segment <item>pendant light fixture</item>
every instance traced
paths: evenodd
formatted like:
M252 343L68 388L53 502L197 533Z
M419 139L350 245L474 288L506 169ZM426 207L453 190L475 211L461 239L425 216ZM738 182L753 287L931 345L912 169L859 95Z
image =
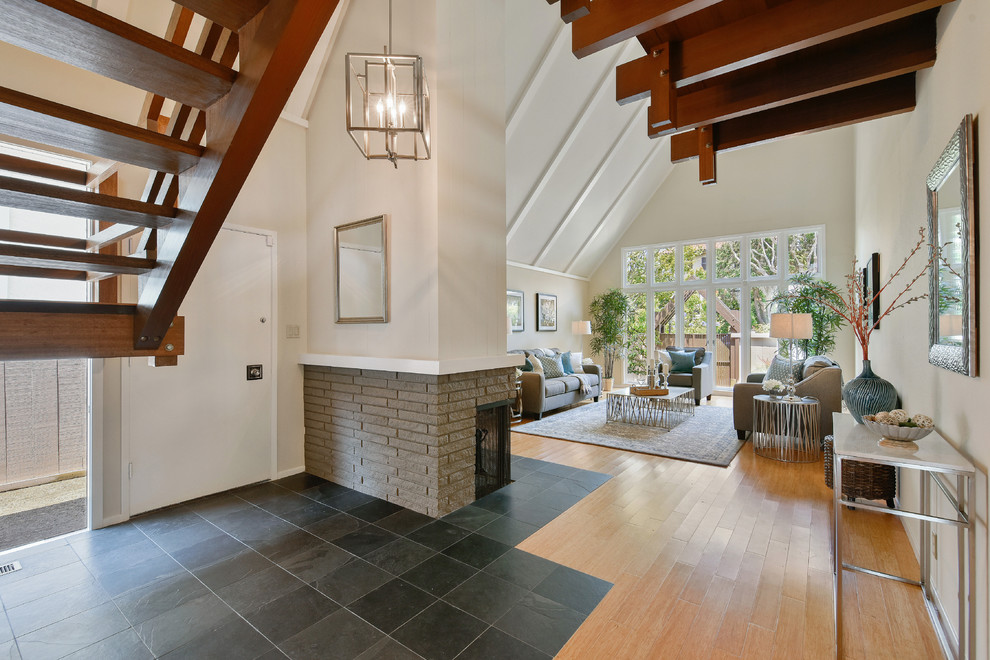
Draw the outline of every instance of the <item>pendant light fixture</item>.
M389 160L396 168L398 160L425 160L430 158L430 103L429 92L422 57L414 55L396 55L392 53L392 0L388 0L388 43L383 54L347 53L345 57L346 90L345 95L347 131L367 160Z

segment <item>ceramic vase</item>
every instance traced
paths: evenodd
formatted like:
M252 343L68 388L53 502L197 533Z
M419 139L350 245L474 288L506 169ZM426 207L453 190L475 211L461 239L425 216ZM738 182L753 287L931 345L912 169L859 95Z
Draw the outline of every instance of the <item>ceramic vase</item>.
M843 399L856 422L862 424L864 415L870 415L883 411L888 411L897 407L898 396L893 384L873 374L869 360L863 360L863 368L860 374L846 383L842 390Z

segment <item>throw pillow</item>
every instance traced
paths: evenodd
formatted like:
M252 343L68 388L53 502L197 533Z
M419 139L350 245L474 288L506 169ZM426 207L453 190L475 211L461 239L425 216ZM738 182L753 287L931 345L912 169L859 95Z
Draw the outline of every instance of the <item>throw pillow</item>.
M531 372L535 369L530 359L531 358L526 357L524 361L523 365L518 368L523 372Z
M695 362L694 352L668 350L672 360L672 367L671 371L674 373L692 373Z
M567 374L573 374L574 370L572 364L572 356L571 352L561 353L561 361L564 373Z
M778 354L773 358L770 366L767 371L765 378L777 380L783 383L787 383L789 374L792 374L796 383L801 379L801 374L804 366L804 362L800 360L794 363L792 368L789 365L789 359Z
M546 357L538 356L538 359L541 364L545 377L546 378L557 378L565 376L560 356Z
M574 373L584 373L584 370L582 366L584 360L583 353L579 352L571 352L570 364Z
M688 347L684 348L673 346L667 347L667 351L676 351L689 352L693 354L694 361L695 365L702 365L706 351L705 347Z
M834 362L828 358L823 356L812 356L803 361L801 378L804 379L808 378L823 369L834 365Z
M534 353L529 355L529 359L533 366L533 371L537 373L542 373L544 372L541 360L537 354Z

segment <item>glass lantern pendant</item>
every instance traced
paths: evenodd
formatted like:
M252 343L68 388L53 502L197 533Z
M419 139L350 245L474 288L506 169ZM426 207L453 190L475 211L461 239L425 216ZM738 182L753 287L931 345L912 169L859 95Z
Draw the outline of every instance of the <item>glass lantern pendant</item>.
M384 54L348 53L345 58L346 92L346 119L348 132L364 156L370 160L389 160L396 168L398 160L425 160L430 158L430 97L422 57L414 55L396 55L391 52L391 0L389 0L389 45L385 47Z

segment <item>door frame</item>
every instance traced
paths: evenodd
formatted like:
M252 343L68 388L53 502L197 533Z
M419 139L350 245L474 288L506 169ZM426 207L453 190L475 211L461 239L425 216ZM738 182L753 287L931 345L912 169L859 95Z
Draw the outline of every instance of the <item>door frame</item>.
M265 237L269 248L270 260L271 311L270 315L271 339L270 344L271 366L269 370L271 377L271 407L269 479L276 480L278 473L278 420L277 416L278 400L278 309L278 244L276 231L235 224L224 224L220 231L229 231ZM113 524L131 518L130 486L130 452L131 444L130 409L130 360L141 360L146 358L123 358L121 362L121 417L120 421L121 435L121 511L126 512L121 518L104 524Z

